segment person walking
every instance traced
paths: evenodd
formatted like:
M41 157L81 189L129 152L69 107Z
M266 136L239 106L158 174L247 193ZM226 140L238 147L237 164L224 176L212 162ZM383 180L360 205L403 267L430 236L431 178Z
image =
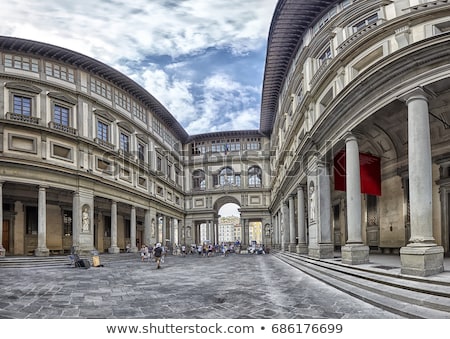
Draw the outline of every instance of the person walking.
M161 268L160 263L161 265L161 259L163 252L163 248L162 248L160 243L157 243L154 249L154 255L157 265L157 269L159 269Z

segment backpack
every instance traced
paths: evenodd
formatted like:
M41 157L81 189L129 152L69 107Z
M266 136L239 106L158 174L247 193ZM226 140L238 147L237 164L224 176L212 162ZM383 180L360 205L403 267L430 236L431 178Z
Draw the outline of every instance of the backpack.
M161 257L162 251L162 247L157 247L154 249L155 255L155 257Z

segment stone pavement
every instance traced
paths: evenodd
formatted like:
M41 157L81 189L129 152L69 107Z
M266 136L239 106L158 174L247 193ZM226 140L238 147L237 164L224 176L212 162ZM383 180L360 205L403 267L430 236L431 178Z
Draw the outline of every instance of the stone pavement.
M0 268L0 318L9 319L161 319L397 319L401 317L366 303L313 278L270 255L244 255L232 254L228 256L201 257L197 255L179 256L168 256L162 268L157 271L155 262L141 262L137 254L127 254L111 255L106 254L99 256L104 267L74 268L64 264L56 267L18 268Z

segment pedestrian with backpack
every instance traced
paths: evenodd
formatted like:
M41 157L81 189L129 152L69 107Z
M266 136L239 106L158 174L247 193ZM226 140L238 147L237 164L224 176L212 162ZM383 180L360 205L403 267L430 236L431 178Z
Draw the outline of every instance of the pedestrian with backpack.
M163 248L162 248L160 243L157 243L154 249L154 254L155 260L157 264L157 269L159 269L161 268L160 263L161 265L161 258L163 254Z

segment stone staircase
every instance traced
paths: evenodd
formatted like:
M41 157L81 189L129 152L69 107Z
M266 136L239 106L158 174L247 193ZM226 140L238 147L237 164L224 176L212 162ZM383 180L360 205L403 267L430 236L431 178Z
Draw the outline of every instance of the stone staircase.
M46 257L24 256L8 256L0 258L0 268L28 268L26 269L49 267L58 268L70 267L71 262L68 255L53 255ZM134 259L139 260L139 253L122 253L118 254L100 254L100 263L103 265L113 262L124 260L132 260ZM92 265L92 256L81 256L82 259L88 259Z
M377 269L372 268L367 265L345 265L338 259L333 260L329 259L323 260L315 259L294 253L277 251L271 251L271 254L280 260L336 288L357 298L381 308L407 318L439 319L450 318L450 280L444 279L434 279L409 276L389 272L389 267Z

